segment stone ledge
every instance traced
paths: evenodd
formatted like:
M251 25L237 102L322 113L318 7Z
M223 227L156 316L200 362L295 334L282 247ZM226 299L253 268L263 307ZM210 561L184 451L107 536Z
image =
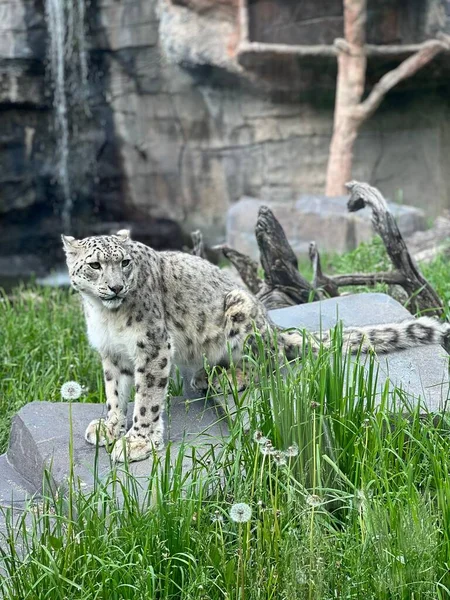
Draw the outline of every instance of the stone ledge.
M44 470L49 469L51 473L51 483L55 488L59 487L66 488L70 469L70 445L72 441L74 473L86 488L90 489L94 483L95 448L84 440L84 431L91 420L105 416L105 406L97 404L34 402L24 406L14 418L7 457L11 465L29 484L31 489L41 490ZM227 432L223 417L216 409L215 405L202 399L193 401L180 398L173 398L164 417L166 428L166 447L170 443L170 454L175 457L182 444L208 449L211 444L217 444ZM99 448L96 467L98 476L102 479L110 473L112 465L110 457L105 448ZM151 458L147 460L130 464L129 471L137 477L145 477L151 470ZM188 472L191 462L187 451L184 466ZM128 413L129 427L134 404L130 403Z
M23 508L29 500L32 495L36 493L36 488L21 476L8 461L6 454L0 456L0 508L7 508L13 506L16 508Z

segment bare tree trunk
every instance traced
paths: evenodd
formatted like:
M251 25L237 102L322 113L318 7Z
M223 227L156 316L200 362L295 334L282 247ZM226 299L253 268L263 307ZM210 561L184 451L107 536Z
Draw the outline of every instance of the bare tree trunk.
M360 102L364 91L366 67L365 42L365 29L367 9L366 0L344 0L344 22L345 48L339 40L335 43L339 50L338 59L338 70L334 120L334 128L331 142L327 173L326 194L330 196L346 194L345 184L351 177L353 157L353 147L358 131L358 125L353 116L354 109Z
M345 183L351 179L353 159L353 147L362 123L372 115L381 103L386 93L406 78L410 77L427 64L441 51L450 49L450 37L442 32L438 36L439 40L429 40L418 46L417 52L403 61L398 67L386 73L374 87L366 99L361 102L364 91L366 69L367 65L365 39L365 28L367 9L366 0L344 0L344 28L345 40L339 39L334 42L338 52L338 70L333 132L331 143L327 170L326 195L330 196L346 194Z

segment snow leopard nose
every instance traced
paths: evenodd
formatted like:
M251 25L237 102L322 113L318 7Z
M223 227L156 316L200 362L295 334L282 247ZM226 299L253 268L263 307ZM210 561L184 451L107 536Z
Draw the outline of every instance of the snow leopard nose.
M122 285L114 285L112 286L108 285L109 289L115 293L117 295L123 290L124 286Z

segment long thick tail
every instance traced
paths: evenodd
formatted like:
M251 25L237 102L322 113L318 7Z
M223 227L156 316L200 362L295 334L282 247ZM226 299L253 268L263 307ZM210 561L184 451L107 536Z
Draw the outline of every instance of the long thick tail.
M450 325L429 317L422 317L417 319L413 319L398 323L377 325L373 326L344 328L342 334L344 349L348 349L351 353L366 352L371 349L379 353L391 352L421 345L440 344L447 348L450 340ZM303 334L298 331L282 331L278 336L283 345L288 358L295 356L305 343ZM312 340L306 339L307 347L312 344L313 348L318 348L322 343L326 348L331 345L330 333L312 333Z

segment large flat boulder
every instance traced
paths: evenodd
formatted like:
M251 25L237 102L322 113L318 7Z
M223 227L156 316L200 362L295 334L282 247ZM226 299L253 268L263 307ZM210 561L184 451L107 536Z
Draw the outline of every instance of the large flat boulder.
M52 485L66 487L70 469L70 448L72 443L72 449L75 475L88 490L94 483L94 463L97 475L101 480L110 473L112 465L110 457L105 448L100 448L96 459L96 448L84 441L84 431L91 420L105 416L105 406L96 404L32 402L21 409L13 421L9 448L7 454L8 461L25 480L36 490L41 489L44 469L51 467ZM186 447L184 469L188 471L192 462L190 458L192 445L198 452L207 451L211 445L219 443L227 433L224 418L213 403L205 403L205 399L197 400L187 400L183 398L173 398L164 415L166 425L165 442L172 456L177 456L181 444ZM147 477L151 470L151 459L129 464L128 469L136 478ZM128 411L129 427L134 403L130 403Z
M255 259L260 257L255 235L255 229L259 208L264 205L269 206L281 224L296 255L307 255L310 241L316 241L320 251L341 253L355 249L359 243L369 241L374 235L371 223L371 211L367 208L353 214L347 211L347 196L331 197L316 195L302 195L298 200L291 202L264 202L255 198L243 197L229 209L227 216L227 244ZM417 231L426 229L426 220L423 211L414 207L392 203L388 203L390 209L396 219L402 234L406 237Z

